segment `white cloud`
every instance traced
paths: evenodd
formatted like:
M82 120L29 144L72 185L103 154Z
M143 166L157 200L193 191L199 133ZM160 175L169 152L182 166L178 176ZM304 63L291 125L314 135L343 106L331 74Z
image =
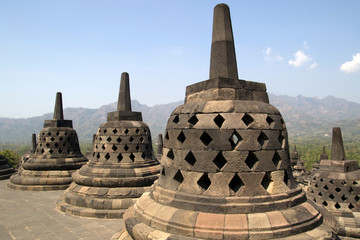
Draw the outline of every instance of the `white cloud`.
M273 55L271 54L272 50L272 48L271 47L267 47L263 52L265 53L264 59L268 62L278 62L283 60L283 57L277 55Z
M352 55L353 59L350 61L348 61L342 64L340 68L340 71L342 71L346 73L354 73L360 70L360 52L353 56Z
M299 67L303 66L307 64L311 61L311 58L305 54L303 50L300 50L295 53L294 54L295 60L291 60L291 58L288 62L289 65L293 65L295 67Z

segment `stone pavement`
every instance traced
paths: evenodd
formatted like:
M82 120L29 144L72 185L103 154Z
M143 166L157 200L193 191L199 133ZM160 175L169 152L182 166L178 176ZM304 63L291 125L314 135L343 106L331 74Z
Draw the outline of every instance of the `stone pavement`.
M64 239L68 240L75 239L110 239L115 232L119 232L123 225L123 220L117 219L96 219L73 216L65 215L56 209L56 203L62 196L65 191L44 191L46 192L12 190L7 188L8 180L0 180L0 240L43 239Z

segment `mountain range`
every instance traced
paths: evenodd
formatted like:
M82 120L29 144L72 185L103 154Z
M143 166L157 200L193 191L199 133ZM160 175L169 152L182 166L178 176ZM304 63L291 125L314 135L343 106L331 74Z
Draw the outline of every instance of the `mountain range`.
M269 94L270 103L279 109L285 120L287 128L289 132L289 140L294 139L319 139L330 138L333 125L342 127L344 139L360 140L360 104L331 96L321 99L314 97L305 97L300 95L296 97L292 97L284 95L279 95ZM0 143L9 144L30 143L32 133L38 134L43 127L44 120L48 119L52 119L52 113L48 113L41 116L26 118L0 118ZM107 112L115 111L117 103L106 104L97 109L75 108L64 108L64 118L73 120L73 127L77 131L80 141L90 142L99 125L105 122ZM155 105L151 107L141 103L136 100L132 100L132 110L142 112L144 122L148 124L152 133L153 140L157 140L157 135L164 132L167 120L171 113L175 108L184 102L180 101L167 104Z

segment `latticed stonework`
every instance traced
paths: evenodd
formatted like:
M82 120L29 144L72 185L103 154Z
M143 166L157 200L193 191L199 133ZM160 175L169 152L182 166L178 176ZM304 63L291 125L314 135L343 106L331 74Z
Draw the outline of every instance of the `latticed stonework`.
M72 214L89 217L108 218L120 218L128 207L132 206L138 197L148 190L153 183L158 177L160 166L153 153L151 134L148 127L142 120L141 113L137 112L132 112L131 107L127 110L123 112L121 108L114 112L108 114L108 121L100 126L94 139L93 153L89 163L73 174L74 181L69 188L64 194L64 199L58 203L58 207L61 211ZM121 97L124 90L130 99L128 83L125 89L120 88L119 101L125 102ZM128 81L128 73L122 73L122 81Z
M343 158L328 160L327 159L321 160L319 169L315 171L311 177L310 184L308 191L308 196L318 204L324 207L335 216L340 225L340 230L339 235L360 238L360 171L358 168L358 162L353 160L345 160L345 154ZM340 129L333 129L340 132Z
M68 188L72 181L71 174L82 166L87 162L87 159L81 154L78 139L77 133L72 127L72 120L63 120L61 92L57 94L54 115L54 120L45 120L44 127L39 134L35 152L29 156L22 164L18 174L11 177L8 187L13 189L38 191L47 190L60 190ZM56 117L58 112L59 112L60 117Z
M13 173L14 175L15 170L9 165L8 160L4 156L0 155L0 180L4 179L8 179Z
M112 238L119 239L331 239L335 237L331 230L322 223L322 216L316 208L307 201L305 194L300 187L296 187L290 165L286 126L278 109L269 104L265 84L238 80L228 5L220 4L215 7L214 15L213 38L211 57L210 80L187 86L185 104L175 109L169 118L164 136L164 144L161 162L162 167L159 179L149 193L144 193L140 198L124 215L125 229Z

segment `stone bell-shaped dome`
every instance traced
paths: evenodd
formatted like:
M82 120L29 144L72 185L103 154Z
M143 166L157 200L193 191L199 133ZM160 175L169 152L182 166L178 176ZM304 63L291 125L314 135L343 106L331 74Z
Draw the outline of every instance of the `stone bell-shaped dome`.
M186 88L185 104L180 106L173 111L168 121L164 137L164 144L161 162L162 168L160 176L150 193L144 193L134 205L124 215L125 229L112 237L122 239L296 239L332 239L333 233L328 227L322 224L322 216L317 209L308 202L304 193L300 187L296 187L291 171L287 138L287 131L282 116L276 108L269 104L265 84L247 81L238 79L234 46L229 9L224 3L215 6L210 69L210 80L191 85Z
M8 159L1 155L0 156L0 180L7 179L15 172L14 168L11 167L8 162Z
M333 214L335 218L339 223L340 227L339 235L351 237L360 238L360 172L357 160L346 160L340 127L333 128L331 155L331 160L324 157L320 162L319 169L316 170L311 177L308 192L309 198L314 200L318 204L326 208L329 212Z
M118 100L117 111L108 113L107 118L107 122L100 125L94 140L93 153L89 163L73 174L74 181L69 188L65 191L63 201L59 201L57 206L61 211L72 214L89 217L106 218L120 218L128 207L132 206L138 197L150 189L150 187L157 178L160 170L160 165L153 153L151 134L149 128L142 120L142 116L141 112L133 112L131 109L131 104L129 82L129 77L128 73L122 73Z
M62 96L59 91L56 96L56 100L54 112L54 116L52 120L45 120L44 127L39 134L35 152L29 156L27 160L23 162L18 173L10 178L9 188L23 190L43 191L48 190L62 190L68 188L72 181L71 174L87 162L87 158L84 157L80 151L77 133L72 127L72 120L64 120L62 102Z

